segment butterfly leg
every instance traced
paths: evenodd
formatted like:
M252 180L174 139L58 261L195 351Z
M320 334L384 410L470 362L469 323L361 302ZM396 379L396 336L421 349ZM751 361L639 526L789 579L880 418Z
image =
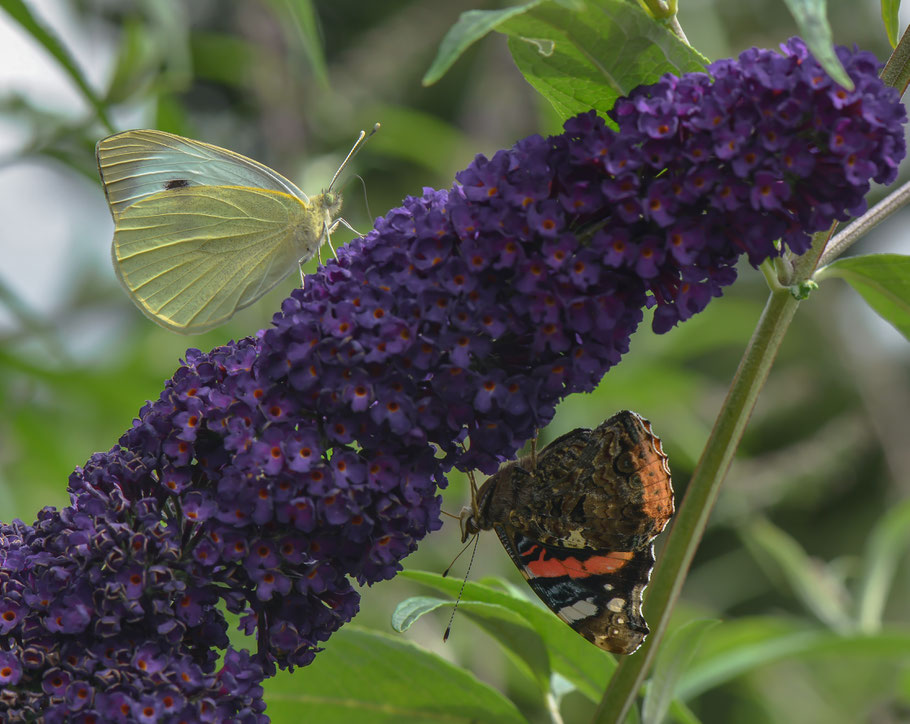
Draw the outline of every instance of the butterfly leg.
M337 220L330 226L326 223L324 226L324 233L326 242L329 246L332 252L333 258L337 258L337 254L331 242L331 234L337 227L339 222ZM318 254L318 247L317 252Z
M530 440L530 451L529 455L530 463L530 470L533 471L537 468L537 445L539 437L539 432Z
M470 507L475 518L478 516L479 512L477 501L478 486L472 470L467 471L467 474L470 485L470 499L471 503ZM464 442L460 442L459 444L466 453L467 451L467 447Z
M332 230L333 230L340 224L344 226L358 236L364 236L364 234L356 229L352 226L343 218L339 218L333 223Z

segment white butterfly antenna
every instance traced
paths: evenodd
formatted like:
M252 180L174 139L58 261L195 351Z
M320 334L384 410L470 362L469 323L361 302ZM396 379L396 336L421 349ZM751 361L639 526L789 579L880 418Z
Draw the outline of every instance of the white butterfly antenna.
M351 149L335 173L325 193L330 192L341 173L353 157L362 149L366 142L370 138L380 129L381 125L377 121L368 135L363 129Z
M380 129L381 124L377 121L368 135L363 129L354 144L336 171L328 187L324 193L325 196L330 192L342 172L354 156L362 149L366 142L370 138ZM357 235L362 236L360 232L352 227L344 218L338 218L330 225L326 222L324 226L324 231L325 239L331 249L333 257L337 258L337 254L331 242L331 234L339 225L343 225ZM320 265L322 262L319 246L317 246L317 258ZM300 267L301 283L304 284L304 277L302 267Z

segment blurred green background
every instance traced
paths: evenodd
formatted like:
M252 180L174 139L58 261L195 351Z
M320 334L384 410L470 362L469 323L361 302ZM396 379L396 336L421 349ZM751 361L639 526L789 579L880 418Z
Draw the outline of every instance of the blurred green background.
M29 6L67 49L117 129L153 127L204 140L252 156L290 177L310 194L325 185L359 130L381 120L383 127L355 162L375 217L426 186L446 187L476 153L489 154L531 133L554 133L562 123L514 69L504 39L493 36L474 46L436 86L419 84L442 37L463 10L499 5L460 1L258 0L244 3L86 0L43 0ZM297 280L296 275L220 329L187 339L157 327L135 310L116 283L108 255L112 226L94 166L93 144L109 132L69 77L26 30L0 11L0 519L32 521L40 506L66 504L66 477L95 451L110 449L146 399L156 397L188 345L205 349L263 328ZM723 630L746 638L763 626L848 629L856 625L856 586L885 546L896 575L884 601L885 632L910 633L910 565L904 555L910 522L869 554L884 515L903 516L910 488L910 346L842 283L829 281L802 306L758 405L684 592L678 618L722 618L710 646L733 646ZM767 294L761 274L744 266L739 282L705 312L662 337L651 334L647 320L632 342L632 351L593 394L567 399L540 438L543 443L576 426L594 426L619 409L632 408L651 420L669 455L679 500ZM803 656L776 656L687 703L705 722L910 722L910 651L886 646ZM693 45L713 60L755 45L773 48L796 31L780 1L681 0L680 21ZM457 617L449 644L440 642L446 615L422 618L406 635L506 691L532 721L543 721L524 677L465 616ZM876 1L831 0L829 11L836 41L872 50L882 60L889 52ZM365 590L357 623L387 632L394 604L421 589L397 579ZM449 520L406 561L408 567L441 572L459 550L457 523ZM471 577L497 574L523 585L495 536L483 535ZM855 250L910 253L902 215L884 224ZM364 232L372 225L359 180L346 186L344 218ZM468 498L466 480L454 475L443 508L456 515ZM591 704L573 693L565 705L566 722L589 718Z

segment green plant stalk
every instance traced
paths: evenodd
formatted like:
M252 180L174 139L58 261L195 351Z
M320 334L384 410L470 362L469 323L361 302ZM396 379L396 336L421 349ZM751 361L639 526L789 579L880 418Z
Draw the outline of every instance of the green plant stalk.
M647 641L636 654L623 659L614 674L592 721L596 724L622 723L631 708L668 625L670 613L681 591L684 580L707 524L708 519L754 406L799 303L785 288L773 290L738 368L669 534L647 595L646 610L653 629ZM797 261L796 276L808 279L831 233L824 232L814 236L812 248Z

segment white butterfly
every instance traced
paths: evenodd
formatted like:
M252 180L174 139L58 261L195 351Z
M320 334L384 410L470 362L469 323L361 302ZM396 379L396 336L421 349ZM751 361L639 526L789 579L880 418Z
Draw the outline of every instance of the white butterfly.
M219 147L156 130L131 130L103 138L96 146L97 163L115 226L112 255L115 271L128 295L142 312L160 325L183 334L200 333L223 323L239 310L253 303L285 278L295 266L314 256L341 220L334 220L343 200L331 189L341 170L366 139L363 131L324 193L309 199L295 184L261 163Z

